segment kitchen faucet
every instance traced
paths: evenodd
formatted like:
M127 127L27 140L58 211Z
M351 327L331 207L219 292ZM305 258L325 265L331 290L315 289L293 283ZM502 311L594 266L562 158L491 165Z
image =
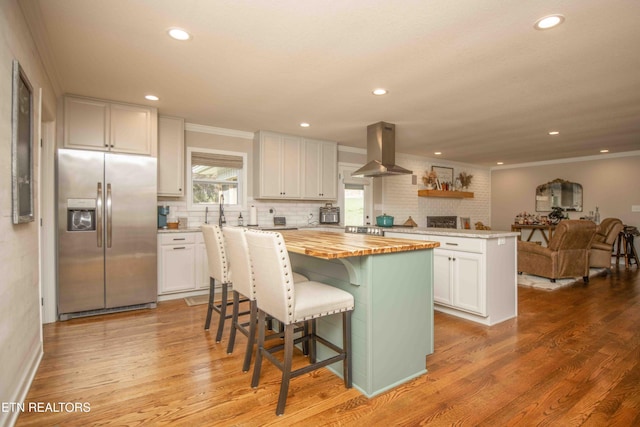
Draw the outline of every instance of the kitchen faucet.
M223 208L224 202L224 195L220 194L219 214L219 226L222 227L225 223L226 225L226 220L224 214L224 206Z

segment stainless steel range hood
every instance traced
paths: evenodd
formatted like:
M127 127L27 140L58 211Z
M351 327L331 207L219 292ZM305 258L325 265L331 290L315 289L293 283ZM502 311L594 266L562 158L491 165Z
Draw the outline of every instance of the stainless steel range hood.
M394 175L407 174L412 174L412 172L395 164L395 125L390 123L383 122L379 122L374 124L367 126L367 162L364 166L352 173L352 177L373 177Z

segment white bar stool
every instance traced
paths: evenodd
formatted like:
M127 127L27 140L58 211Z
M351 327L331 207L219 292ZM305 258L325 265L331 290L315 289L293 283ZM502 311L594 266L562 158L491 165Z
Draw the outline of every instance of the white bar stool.
M221 228L217 225L201 225L207 254L208 266L210 278L210 288L208 308L204 329L209 330L213 311L219 312L219 321L216 336L216 342L220 342L223 334L225 319L231 318L232 314L227 315L227 307L233 303L228 301L228 288L231 284L231 273L225 248L225 244L223 234ZM216 280L221 286L221 300L219 304L215 304L214 297L215 286Z
M233 352L237 330L247 337L247 343L243 365L243 373L249 370L255 342L258 312L255 294L248 246L246 238L246 229L238 227L223 227L223 233L227 255L233 278L233 308L231 317L232 321L227 351L228 355ZM249 312L250 318L248 322L240 323L239 318L241 314L239 306L242 297L246 297L250 304ZM309 281L306 276L293 272L294 283Z
M263 355L283 372L276 414L284 414L290 379L339 361L343 362L344 381L346 389L352 387L351 328L351 314L354 308L354 298L350 293L329 285L313 281L294 283L289 257L284 240L280 233L249 230L246 234L253 273L258 313L258 347L252 380L252 387L258 387ZM315 319L342 312L343 332L343 344L341 348L326 340L316 334ZM266 315L270 315L284 325L284 344L269 348L264 348ZM308 341L310 345L310 364L292 372L292 361L294 344ZM338 354L322 361L316 361L315 342L319 342ZM295 324L311 321L311 333L294 340ZM284 360L277 359L273 353L284 349Z

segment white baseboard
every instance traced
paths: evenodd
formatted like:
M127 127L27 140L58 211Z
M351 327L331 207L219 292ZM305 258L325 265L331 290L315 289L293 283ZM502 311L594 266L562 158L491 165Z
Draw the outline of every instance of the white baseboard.
M43 356L43 351L42 342L35 349L34 353L30 357L27 366L27 370L23 372L19 382L19 386L11 400L11 402L24 402L27 396L32 383L34 379ZM0 426L14 426L21 412L18 411L13 411L11 412L0 412Z

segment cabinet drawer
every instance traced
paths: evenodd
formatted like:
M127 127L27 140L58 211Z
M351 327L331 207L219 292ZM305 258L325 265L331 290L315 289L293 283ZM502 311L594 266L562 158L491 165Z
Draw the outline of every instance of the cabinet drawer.
M196 235L198 233L164 233L160 235L160 244L163 245L189 244L195 243Z
M445 249L470 252L482 253L484 250L484 244L483 239L471 238L465 238L442 236L428 235L430 236L425 236L427 240L440 242L440 249Z

